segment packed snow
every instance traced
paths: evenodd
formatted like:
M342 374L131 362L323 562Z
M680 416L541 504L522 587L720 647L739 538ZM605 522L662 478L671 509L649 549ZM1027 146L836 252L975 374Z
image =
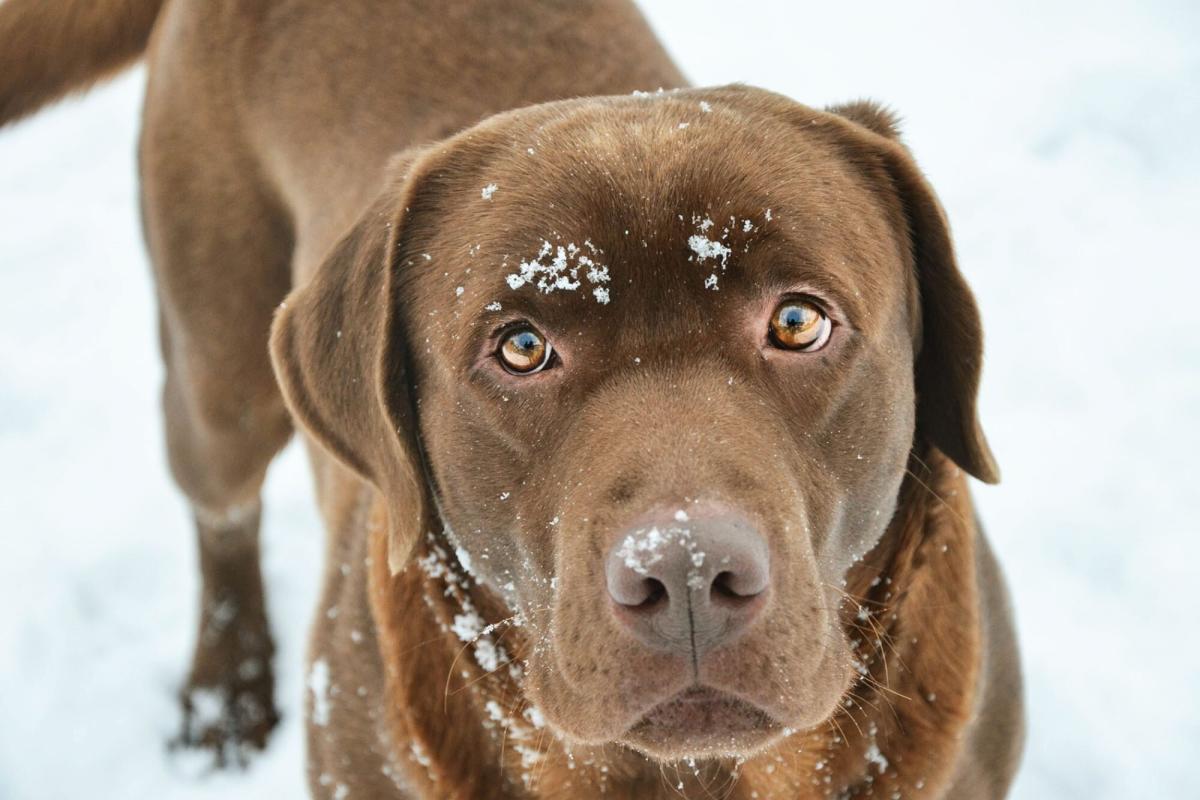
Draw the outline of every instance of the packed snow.
M1200 446L1200 333L1197 222L1200 211L1200 12L1191 0L970 4L932 0L842 5L759 0L737 7L715 0L648 0L645 13L697 85L745 80L818 106L868 96L900 111L907 141L937 188L953 224L963 269L978 295L988 335L981 416L1005 475L1000 487L974 487L979 509L1012 589L1026 674L1030 734L1014 795L1018 800L1113 800L1193 797L1200 726L1200 645L1191 633L1200 614L1200 496L1195 487ZM292 446L274 466L267 485L263 539L283 722L266 751L243 772L211 773L165 745L179 731L176 692L185 674L197 617L197 573L190 515L167 475L158 407L161 377L151 281L138 226L134 147L144 73L139 71L0 134L0 603L0 797L10 800L155 797L201 799L305 796L302 708L332 677L308 671L303 658L324 546L303 454ZM500 717L497 725L538 728L541 721ZM485 645L475 660L494 664Z

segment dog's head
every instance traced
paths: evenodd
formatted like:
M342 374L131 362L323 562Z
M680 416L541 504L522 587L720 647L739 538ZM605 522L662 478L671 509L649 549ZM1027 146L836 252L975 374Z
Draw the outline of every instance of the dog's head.
M821 113L764 91L736 87L555 103L497 116L445 142L395 159L384 194L277 318L272 345L279 378L293 413L312 437L378 487L389 509L389 559L399 571L426 530L443 527L478 580L525 616L532 646L525 667L525 692L559 733L575 742L622 742L659 758L752 752L786 729L810 728L830 716L853 676L850 650L836 611L838 589L850 567L876 544L892 517L911 448L932 444L980 480L995 481L997 472L975 417L982 340L975 304L956 266L942 210L884 114L862 103Z

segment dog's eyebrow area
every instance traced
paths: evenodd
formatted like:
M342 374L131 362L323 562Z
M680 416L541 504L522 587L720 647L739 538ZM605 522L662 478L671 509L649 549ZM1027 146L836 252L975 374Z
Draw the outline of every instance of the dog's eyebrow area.
M871 305L885 302L871 269L894 269L893 264L874 267L854 249L853 242L839 242L836 252L822 252L823 242L803 243L802 236L786 229L788 217L764 211L756 220L750 215L730 215L720 227L709 216L669 217L658 226L652 221L606 231L603 224L592 226L590 236L562 235L554 225L549 233L511 237L531 242L528 246L470 244L470 258L452 261L442 275L442 294L449 293L471 324L473 340L492 337L503 324L527 321L544 326L544 332L560 336L643 312L652 319L668 317L673 326L695 313L700 323L706 310L755 314L760 305L773 305L782 295L803 294L820 298L840 324L855 325Z
M664 141L679 134L674 122L664 132L658 118L675 116L650 102L622 112L635 119L616 126L606 120L595 124L609 135L577 133L572 118L538 128L530 155L521 134L457 185L453 210L462 222L433 254L430 292L438 305L449 298L457 315L470 323L475 341L500 321L526 319L556 337L630 315L653 321L668 312L677 317L706 309L731 314L739 307L748 314L786 294L808 294L821 298L839 323L869 332L873 310L892 306L896 281L887 274L904 269L904 238L852 164L831 160L819 144L806 149L767 147L753 159L740 158L726 138L713 144L700 137L685 158L631 135L652 128ZM702 117L686 130L692 134L712 123Z

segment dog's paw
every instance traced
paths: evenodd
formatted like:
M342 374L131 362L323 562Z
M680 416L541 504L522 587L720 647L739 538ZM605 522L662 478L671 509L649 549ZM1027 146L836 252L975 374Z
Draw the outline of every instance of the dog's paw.
M180 693L180 703L183 716L180 734L169 743L172 751L190 750L211 756L211 766L215 769L245 768L255 753L262 751L280 718L273 701L273 682L260 676L248 680L239 675L230 680L213 685L191 684Z

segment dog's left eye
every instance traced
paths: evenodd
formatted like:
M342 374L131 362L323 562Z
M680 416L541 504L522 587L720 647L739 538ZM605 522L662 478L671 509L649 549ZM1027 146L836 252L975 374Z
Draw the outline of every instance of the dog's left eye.
M770 338L776 346L784 349L808 352L816 351L826 344L832 331L832 321L820 306L808 299L797 298L785 300L777 306L770 320Z
M510 331L501 340L497 355L505 369L515 375L529 375L542 371L550 362L553 350L551 345L542 334L531 327L526 326Z

